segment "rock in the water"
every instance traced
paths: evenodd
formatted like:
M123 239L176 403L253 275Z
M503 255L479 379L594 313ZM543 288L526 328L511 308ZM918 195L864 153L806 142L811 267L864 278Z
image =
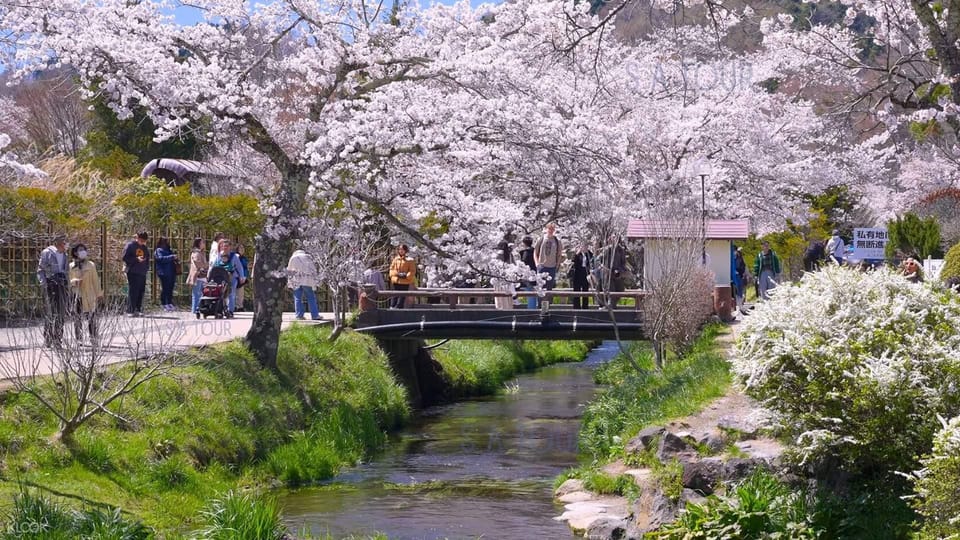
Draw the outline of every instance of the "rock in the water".
M703 460L683 463L683 469L682 482L684 487L695 491L705 495L711 495L714 491L714 487L721 476L724 467L717 460Z
M689 448L689 444L683 439L670 432L665 432L660 440L659 446L657 452L657 458L663 461L667 461L673 456Z
M629 525L629 520L625 518L602 518L596 520L590 524L585 533L585 537L591 540L628 540L627 530Z
M654 440L664 434L666 430L663 426L652 426L642 430L626 444L625 449L628 454L633 453L639 453L647 450L653 441Z

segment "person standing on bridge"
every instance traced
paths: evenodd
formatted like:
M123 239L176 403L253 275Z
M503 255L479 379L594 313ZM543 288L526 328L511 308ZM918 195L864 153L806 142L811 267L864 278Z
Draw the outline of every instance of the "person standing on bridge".
M537 243L534 247L534 255L538 273L549 275L544 285L544 289L548 291L553 290L555 286L557 269L563 261L562 245L559 239L555 236L556 226L554 223L550 223L546 226L544 235ZM551 298L548 296L546 300L548 304Z
M414 282L416 271L416 266L414 260L407 256L409 250L407 245L401 244L397 249L397 253L390 265L389 274L390 280L394 290L401 291L409 291ZM407 297L392 297L390 307L398 309L403 308Z
M312 320L321 320L314 288L319 284L317 279L318 273L316 263L312 257L302 249L298 249L292 255L287 266L288 286L293 289L295 315L297 320L304 320L306 308L305 303L309 306Z
M573 290L585 292L590 290L589 277L594 265L594 256L587 241L582 241L578 251L574 256L571 271L571 282ZM585 296L583 297L575 297L573 300L574 309L588 309L589 305L589 298Z
M533 239L529 236L524 236L522 240L523 248L518 251L521 262L527 266L531 271L536 272L537 268L534 255ZM522 284L522 290L527 291L531 291L535 290L536 281L524 281ZM529 296L527 299L527 305L529 309L535 309L537 306L537 300L536 296Z
M43 333L46 346L61 347L63 328L67 305L68 266L66 252L66 236L59 235L54 238L53 243L41 252L37 270L37 277L44 292L45 304L45 312Z

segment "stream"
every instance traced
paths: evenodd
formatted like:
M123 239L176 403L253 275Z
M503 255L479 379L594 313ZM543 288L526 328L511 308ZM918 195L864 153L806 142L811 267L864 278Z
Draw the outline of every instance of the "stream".
M592 378L593 369L617 355L617 342L606 342L593 350L583 362L552 365L508 382L507 390L495 396L477 398L422 410L403 431L393 435L385 450L368 462L345 471L326 485L286 492L279 497L285 519L292 532L305 530L315 535L329 534L337 538L352 535L366 536L380 531L392 539L421 540L479 538L514 539L565 539L574 537L567 525L552 519L562 513L562 506L553 501L553 481L563 470L577 465L577 441L582 411L598 389Z

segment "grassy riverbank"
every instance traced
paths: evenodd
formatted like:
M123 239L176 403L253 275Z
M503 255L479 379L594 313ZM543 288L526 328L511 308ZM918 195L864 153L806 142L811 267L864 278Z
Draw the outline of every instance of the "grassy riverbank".
M652 424L696 413L713 400L725 394L732 381L729 366L724 353L715 338L730 331L721 325L712 325L705 328L691 349L680 357L670 356L660 372L654 370L652 351L646 342L637 342L630 345L632 354L644 371L637 371L622 354L597 370L594 377L596 382L606 386L585 411L580 437L580 446L583 453L597 462L605 462L621 454L625 443L642 429Z
M343 467L357 462L386 443L386 432L402 425L410 415L406 393L389 368L388 361L372 339L348 332L332 345L326 341L327 330L301 326L282 334L278 374L259 369L252 355L237 342L202 350L198 364L179 371L174 378L151 381L113 408L113 412L131 420L125 423L103 414L78 430L75 448L69 449L48 440L58 427L54 417L29 395L7 393L0 407L0 497L8 506L23 487L74 507L120 509L160 532L194 527L209 501L233 489L305 484L332 477ZM438 357L457 396L494 392L517 371L566 359L581 359L588 349L585 345L466 343L453 342Z

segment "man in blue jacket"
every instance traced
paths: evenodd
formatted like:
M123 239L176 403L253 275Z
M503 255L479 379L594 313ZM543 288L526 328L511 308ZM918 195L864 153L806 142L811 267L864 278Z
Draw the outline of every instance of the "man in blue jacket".
M146 244L149 235L145 232L139 232L134 240L130 241L124 248L122 259L126 266L126 273L128 281L128 295L127 312L130 317L143 316L142 307L146 284L146 279L149 267L150 254Z

